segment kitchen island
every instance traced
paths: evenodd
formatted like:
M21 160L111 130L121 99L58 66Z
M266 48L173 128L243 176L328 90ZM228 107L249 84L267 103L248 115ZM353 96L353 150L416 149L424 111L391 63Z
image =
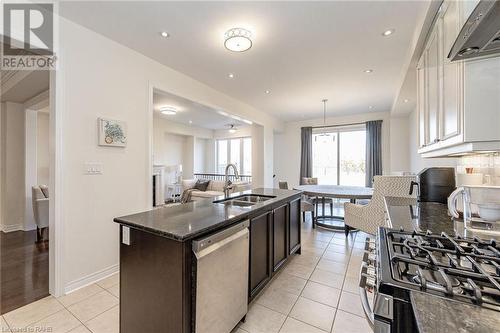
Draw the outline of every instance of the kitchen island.
M195 319L197 275L196 266L196 258L193 253L193 247L198 240L236 226L248 220L249 243L247 303L251 301L283 266L293 254L300 253L300 205L301 195L299 191L261 188L233 194L226 202L223 197L192 202L180 205L155 209L114 219L120 226L120 333L137 332L194 332L196 325ZM253 199L263 198L255 202L241 203L242 199ZM231 203L231 198L237 199Z
M485 333L498 331L500 324L500 316L499 312L480 306L457 301L448 297L442 297L423 292L413 290L410 297L417 327L420 333L449 332L477 332ZM471 238L478 237L485 240L494 239L499 240L498 236L482 231L476 231L465 228L463 221L452 219L448 214L447 205L429 202L418 202L414 199L391 197L386 197L385 200L387 217L390 228L397 229L402 228L407 231L428 232L438 235L443 232L450 236L457 236Z

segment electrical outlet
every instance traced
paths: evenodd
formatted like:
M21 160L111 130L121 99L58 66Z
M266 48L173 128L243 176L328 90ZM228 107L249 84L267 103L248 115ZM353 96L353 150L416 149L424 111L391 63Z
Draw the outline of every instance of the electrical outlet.
M85 163L85 169L84 173L88 175L102 175L103 173L103 167L102 163L87 163L89 162Z
M122 227L122 243L126 245L130 245L130 228L123 226Z

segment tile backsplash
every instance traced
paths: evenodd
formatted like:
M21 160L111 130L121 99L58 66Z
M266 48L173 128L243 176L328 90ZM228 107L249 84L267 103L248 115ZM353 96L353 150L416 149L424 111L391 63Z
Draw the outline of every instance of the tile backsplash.
M493 185L500 186L500 153L494 153L476 154L474 155L464 156L460 158L457 166L457 185Z

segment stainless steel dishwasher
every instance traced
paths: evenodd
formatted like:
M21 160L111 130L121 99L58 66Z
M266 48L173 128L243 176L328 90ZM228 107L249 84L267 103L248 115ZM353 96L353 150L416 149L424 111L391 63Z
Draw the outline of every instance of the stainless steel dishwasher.
M247 220L236 225L197 241L193 241L193 251L196 258L196 266L195 327L197 333L229 333L247 313L248 291L249 249L249 221Z

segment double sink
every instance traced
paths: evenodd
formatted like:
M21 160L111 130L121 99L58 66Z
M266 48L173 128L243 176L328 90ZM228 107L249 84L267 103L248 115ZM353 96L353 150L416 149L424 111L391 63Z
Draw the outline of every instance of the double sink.
M220 200L214 201L214 203L223 204L226 206L249 207L262 202L275 198L277 196L272 196L252 194L245 194L239 196Z

